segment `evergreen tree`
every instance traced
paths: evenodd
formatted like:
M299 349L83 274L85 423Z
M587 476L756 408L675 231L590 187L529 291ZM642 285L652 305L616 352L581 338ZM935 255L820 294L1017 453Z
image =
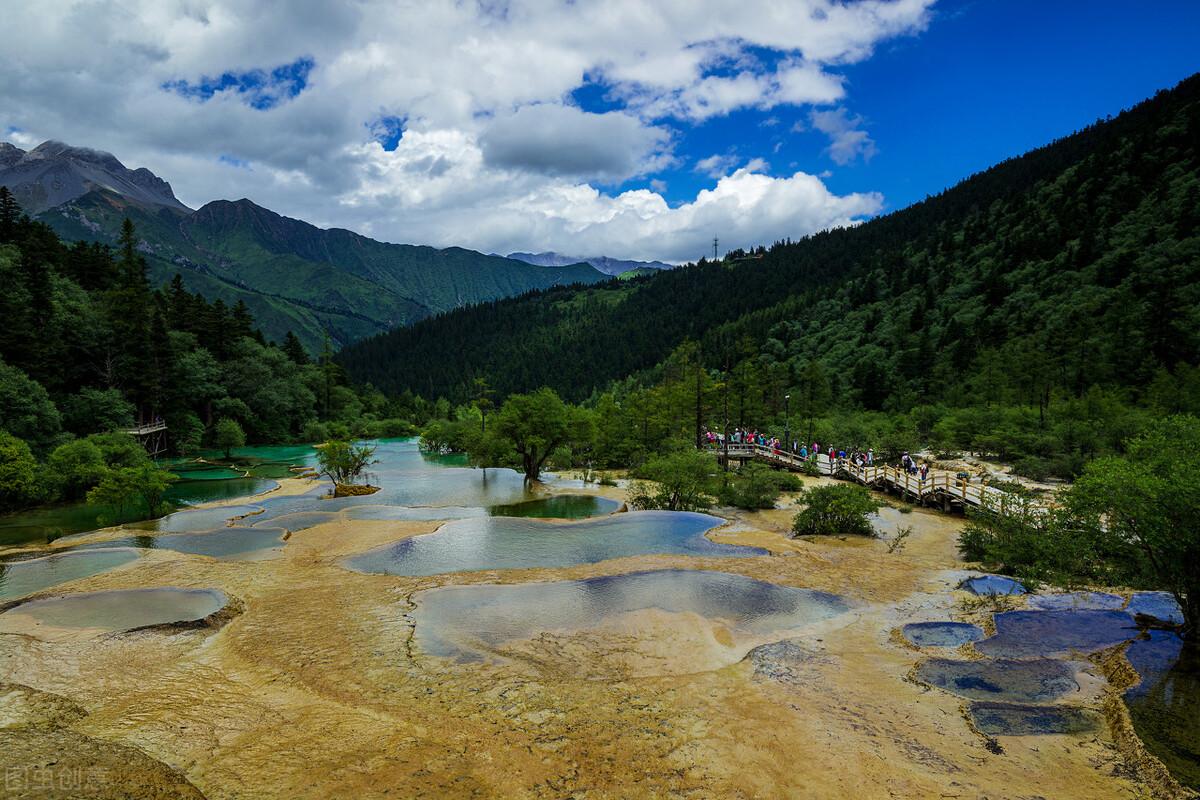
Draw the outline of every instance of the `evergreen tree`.
M293 363L302 366L311 363L309 356L303 345L293 331L289 330L286 335L283 346L283 351Z
M0 244L13 242L16 238L22 214L20 207L6 186L0 186Z

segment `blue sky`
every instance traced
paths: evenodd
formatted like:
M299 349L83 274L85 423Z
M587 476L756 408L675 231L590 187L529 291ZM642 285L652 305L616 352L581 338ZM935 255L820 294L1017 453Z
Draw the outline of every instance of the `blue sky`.
M648 186L652 178L666 182L666 198L673 203L687 201L716 181L694 170L696 161L718 153L735 155L740 164L756 157L766 160L772 175L790 174L798 169L814 174L829 173L824 182L835 192L878 191L885 197L885 211L903 207L1011 156L1019 155L1136 103L1200 70L1200 2L1127 3L1104 0L1086 3L1018 0L964 0L936 5L927 31L884 43L870 59L839 69L847 80L847 109L864 118L862 125L876 145L875 156L839 166L824 152L828 139L807 124L808 109L782 106L768 110L744 109L690 126L676 126L679 167L625 185ZM575 94L590 111L611 108L594 87ZM805 130L792 132L798 121Z
M21 148L50 139L111 151L129 166L145 166L168 181L188 206L244 197L285 215L390 241L501 252L554 250L567 255L687 261L708 253L714 235L728 248L747 247L857 223L935 193L978 171L1128 107L1200 69L1200 1L1026 0L441 0L399 5L392 0L315 0L299 15L270 0L195 0L174 6L155 0L92 0L71 5L49 25L39 4L11 4L0 34L0 131Z

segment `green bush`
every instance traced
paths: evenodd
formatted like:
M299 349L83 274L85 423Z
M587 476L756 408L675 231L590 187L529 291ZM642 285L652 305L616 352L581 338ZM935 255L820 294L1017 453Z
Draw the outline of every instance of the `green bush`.
M874 535L874 530L868 517L882 505L865 488L852 484L840 483L815 487L805 491L800 500L807 506L795 516L793 523L794 536L846 534Z
M28 445L20 439L0 430L0 509L17 508L35 502L40 498L41 490L38 479L38 465Z
M710 454L692 449L686 449L650 459L639 471L638 476L646 480L636 482L630 491L630 503L643 509L663 509L681 511L695 511L710 507L714 500L708 491L716 464L715 460Z
M780 476L787 473L778 473L759 463L752 462L744 465L718 491L717 496L720 503L749 510L773 508L780 494Z

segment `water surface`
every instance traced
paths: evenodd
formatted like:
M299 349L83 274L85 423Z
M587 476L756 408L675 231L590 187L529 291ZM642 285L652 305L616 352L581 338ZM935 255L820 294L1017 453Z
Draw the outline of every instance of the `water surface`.
M902 630L903 636L911 643L920 647L958 647L969 642L978 641L984 637L984 631L974 624L949 621L933 621L906 624Z
M0 633L22 633L49 640L68 637L72 634L96 635L157 625L200 620L223 608L229 601L221 591L209 589L149 588L72 594L24 603L0 614Z
M838 596L818 591L786 587L727 573L684 570L659 570L579 580L508 585L474 585L445 587L421 592L414 597L415 642L427 654L467 661L480 659L504 642L525 639L546 631L572 631L596 627L624 614L650 609L683 614L694 614L720 622L740 632L759 635L796 630L847 611L849 606Z
M1027 593L1025 587L1019 582L1009 577L997 575L984 575L966 579L961 582L960 588L979 596L1008 595L1019 595Z
M986 655L998 657L1027 658L1092 652L1128 641L1138 634L1132 617L1124 611L1083 609L1062 611L1011 611L993 615L997 635L976 643L976 649Z
M724 521L701 513L651 511L627 513L579 522L561 523L509 517L493 517L453 521L429 534L414 537L349 558L343 563L354 571L414 576L481 570L571 566L636 555L675 554L695 556L742 557L766 554L763 549L715 543L703 535Z
M917 679L943 690L969 699L1037 703L1051 701L1079 690L1074 667L1067 662L1053 659L1016 660L990 659L967 661L934 658L923 662L915 672Z
M287 530L281 527L259 527L231 526L208 531L131 536L104 542L77 546L74 551L81 552L94 548L117 547L168 550L181 553L207 556L222 560L259 561L278 556L281 552Z
M519 503L496 505L488 509L490 516L578 519L609 514L617 511L622 504L614 500L593 495L566 494L524 501Z
M1090 710L1067 706L1039 706L992 702L976 702L970 704L970 713L975 726L982 732L989 735L1023 735L1074 734L1090 732L1098 729L1100 724L1099 716Z
M1085 609L1118 610L1123 608L1125 604L1125 598L1118 595L1100 592L1085 591L1038 595L1031 595L1028 599L1026 607L1039 610L1076 610Z
M66 551L36 558L0 562L0 601L22 597L62 583L87 577L133 562L140 556L136 549L116 548L110 543L104 549L96 549L88 552L76 551Z
M1182 639L1172 631L1150 630L1130 644L1125 655L1141 677L1141 682L1126 691L1125 698L1135 730L1150 752L1161 759L1179 781L1195 789L1200 789L1200 657L1184 648Z

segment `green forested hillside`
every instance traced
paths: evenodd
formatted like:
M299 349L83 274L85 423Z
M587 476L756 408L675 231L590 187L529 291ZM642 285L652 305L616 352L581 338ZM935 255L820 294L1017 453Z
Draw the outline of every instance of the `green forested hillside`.
M570 399L582 400L630 375L656 381L665 358L686 339L699 342L702 362L715 377L748 374L766 420L781 413L784 395L817 384L828 387L829 407L907 413L932 406L991 409L957 438L966 442L1006 416L997 409L1013 409L1020 419L1008 428L1048 425L1046 415L1082 403L1177 410L1195 407L1200 336L1200 76L1193 77L1126 112L968 179L934 198L852 229L837 230L644 278L580 289L552 289L441 315L349 347L339 357L352 376L386 390L467 399L477 378L485 378L499 395L548 385ZM1073 437L1075 448L1090 435L1083 424L1057 433L1057 447ZM1107 418L1105 435L1119 442L1123 423Z
M0 344L0 512L57 499L76 500L98 485L107 485L110 499L164 483L138 443L118 431L140 424L162 421L167 424L166 445L171 455L191 454L202 446L241 442L321 441L332 436L405 434L414 430L408 419L421 420L428 412L420 403L396 404L374 390L354 391L346 385L329 348L316 363L293 335L284 336L278 345L265 339L245 304L211 301L187 290L179 277L157 290L149 282L147 261L137 249L139 234L131 222L123 225L117 250L95 243L64 244L48 226L23 216L6 188L0 187ZM142 513L153 513L156 502L143 502Z
M269 338L279 339L292 330L313 353L319 348L327 330L337 345L350 342L451 309L548 286L601 280L605 276L589 266L541 267L459 248L442 249L382 243L345 230L324 229L273 213L247 200L211 202L194 212L141 205L99 188L38 216L68 240L114 242L126 216L135 222L154 285L160 285L179 272L190 290L230 304L245 302Z

